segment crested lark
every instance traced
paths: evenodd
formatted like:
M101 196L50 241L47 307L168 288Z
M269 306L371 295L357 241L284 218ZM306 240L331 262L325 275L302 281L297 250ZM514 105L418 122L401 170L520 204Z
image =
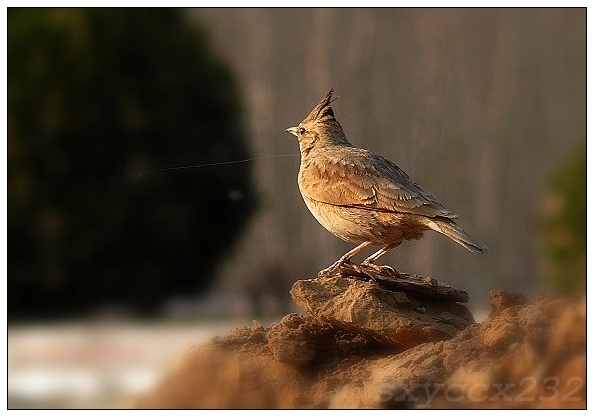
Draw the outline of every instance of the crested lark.
M332 269L348 262L361 251L371 245L382 245L380 249L362 262L367 266L398 245L404 240L421 238L425 230L431 229L445 235L474 253L482 253L487 250L486 246L470 236L454 221L458 216L449 211L439 200L410 179L408 175L392 162L367 150L354 147L347 139L331 108L332 89L299 125L285 130L298 138L301 156L301 162L298 177L299 189L308 208L320 224L339 238L359 245L344 255L327 270Z

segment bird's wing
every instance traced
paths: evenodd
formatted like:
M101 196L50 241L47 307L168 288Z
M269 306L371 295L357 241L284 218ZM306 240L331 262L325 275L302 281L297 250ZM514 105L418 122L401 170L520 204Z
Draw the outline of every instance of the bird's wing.
M344 148L339 157L330 153L313 158L304 167L299 179L299 185L302 193L313 200L339 206L359 207L374 210L401 212L424 215L431 217L439 216L451 218L458 217L445 208L439 200L410 179L406 173L393 163L368 151L355 148Z

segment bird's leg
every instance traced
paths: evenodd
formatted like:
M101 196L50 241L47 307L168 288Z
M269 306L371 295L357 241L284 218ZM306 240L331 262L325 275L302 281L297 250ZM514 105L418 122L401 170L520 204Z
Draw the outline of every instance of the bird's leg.
M366 241L351 250L345 254L338 260L336 264L340 264L351 261L350 260L350 259L357 255L360 252L373 243L370 241Z
M324 269L320 271L318 275L323 275L331 272L345 263L349 263L351 258L352 258L367 247L373 243L369 241L366 241L351 250L345 254L337 261L329 267Z
M398 243L391 243L386 245L376 252L367 258L362 262L362 265L367 265L372 264L379 258L395 247L399 246L400 242L396 242Z
M374 265L374 263L380 256L384 255L389 251L399 245L400 245L400 241L396 243L391 243L385 246L363 261L360 266L362 272L371 277L373 281L377 282L377 280L373 274L374 273L381 275L385 275L390 276L395 273L394 268L387 265L382 266ZM373 273L365 272L365 269L373 271Z

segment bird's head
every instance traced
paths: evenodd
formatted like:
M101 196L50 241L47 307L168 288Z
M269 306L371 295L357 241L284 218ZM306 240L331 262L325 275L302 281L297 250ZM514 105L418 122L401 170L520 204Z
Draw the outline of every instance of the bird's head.
M333 111L330 105L334 100L332 98L333 88L329 92L301 123L298 126L287 128L286 131L296 136L299 142L301 153L306 154L315 147L321 147L331 145L350 145L339 123L335 118Z

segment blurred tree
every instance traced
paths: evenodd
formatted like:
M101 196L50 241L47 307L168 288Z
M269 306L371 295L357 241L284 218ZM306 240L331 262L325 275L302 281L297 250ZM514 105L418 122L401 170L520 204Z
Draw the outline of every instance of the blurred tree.
M554 173L549 183L544 208L544 243L546 266L546 272L549 285L556 291L564 294L586 292L586 272L587 256L586 252L587 230L587 163L586 142L585 137L578 147L562 164Z
M237 89L229 71L209 49L203 33L185 19L182 10L129 9L9 9L8 14L8 242L8 316L11 320L30 317L72 316L106 305L125 306L147 313L156 311L166 296L201 292L211 283L215 266L241 231L255 203L248 164L136 176L134 172L171 165L186 165L247 158L248 154L244 140L243 122Z

